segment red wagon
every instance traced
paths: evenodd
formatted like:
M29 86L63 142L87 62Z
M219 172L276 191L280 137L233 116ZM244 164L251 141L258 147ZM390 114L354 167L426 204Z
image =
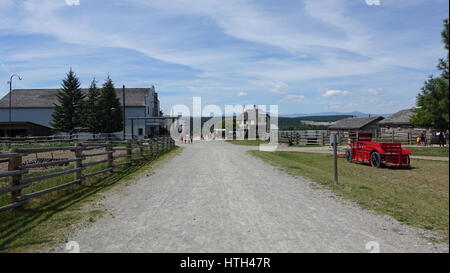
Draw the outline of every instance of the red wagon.
M410 157L411 153L409 149L402 148L400 143L389 143L375 142L371 141L373 135L369 134L359 134L357 138L350 143L349 147L346 151L345 156L348 162L358 162L370 164L374 167L378 168L382 166L382 165L391 166L410 167Z

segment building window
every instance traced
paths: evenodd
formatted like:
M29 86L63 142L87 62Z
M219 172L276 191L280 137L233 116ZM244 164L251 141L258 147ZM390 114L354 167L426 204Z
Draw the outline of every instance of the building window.
M138 135L142 136L143 134L143 128L139 128L138 131Z

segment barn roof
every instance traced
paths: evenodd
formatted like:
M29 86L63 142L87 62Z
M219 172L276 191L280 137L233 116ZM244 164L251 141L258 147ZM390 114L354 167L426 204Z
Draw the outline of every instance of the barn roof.
M407 109L396 112L387 118L379 122L380 125L411 125L410 121L412 117L414 114L413 109Z
M376 116L374 117L354 118L353 117L344 119L338 121L334 124L328 127L330 129L355 130L360 129L375 122L377 122L383 119L384 118L380 116Z
M55 103L58 103L57 98L57 94L60 89L16 89L12 91L11 100L12 108L48 108L53 107ZM151 88L126 88L125 91L126 96L125 98L127 106L145 106L145 97L148 93ZM0 108L9 108L9 93L0 100ZM115 88L116 94L122 105L122 88ZM88 89L81 89L86 94Z

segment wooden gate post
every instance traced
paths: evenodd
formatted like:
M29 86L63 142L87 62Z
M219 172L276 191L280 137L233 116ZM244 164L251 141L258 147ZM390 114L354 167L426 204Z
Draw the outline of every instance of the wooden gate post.
M81 184L82 183L84 179L82 171L82 164L83 156L81 146L82 148L81 143L77 142L75 142L75 147L74 152L76 161L75 162L75 168L79 168L80 169L75 172L75 178L76 180L80 180L79 184Z
M9 160L8 169L9 171L20 170L20 166L22 163L22 156L13 156L15 157L10 157ZM22 175L14 175L9 177L11 187L12 187L20 185L20 182ZM11 191L11 201L12 203L17 202L19 201L21 194L21 189L17 189L19 190ZM10 153L14 154L18 154L16 149L12 149L11 148Z
M154 158L152 157L154 157L153 151L154 153L153 144L153 138L150 138L148 144L149 142L149 153L150 157Z
M107 155L107 161L108 159L107 167L112 169L111 170L110 173L114 172L113 171L113 154L114 150L112 148L112 143L109 141L107 141L106 144L105 149L108 154Z

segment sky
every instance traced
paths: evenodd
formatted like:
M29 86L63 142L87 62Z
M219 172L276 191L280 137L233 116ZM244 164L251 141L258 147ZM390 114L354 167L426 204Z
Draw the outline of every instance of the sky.
M174 104L192 105L192 97L200 95L203 105L216 104L223 108L228 104L243 104L278 105L280 114L357 111L382 114L391 113L414 106L416 96L428 75L439 75L436 67L439 58L446 56L440 34L443 28L442 20L448 17L449 5L446 0L210 0L0 0L0 97L7 95L9 75L17 72L24 80L13 80L13 88L58 88L67 71L72 68L80 78L83 87L87 87L94 77L101 84L109 74L117 87L148 87L154 85L159 95L162 109L166 114Z

